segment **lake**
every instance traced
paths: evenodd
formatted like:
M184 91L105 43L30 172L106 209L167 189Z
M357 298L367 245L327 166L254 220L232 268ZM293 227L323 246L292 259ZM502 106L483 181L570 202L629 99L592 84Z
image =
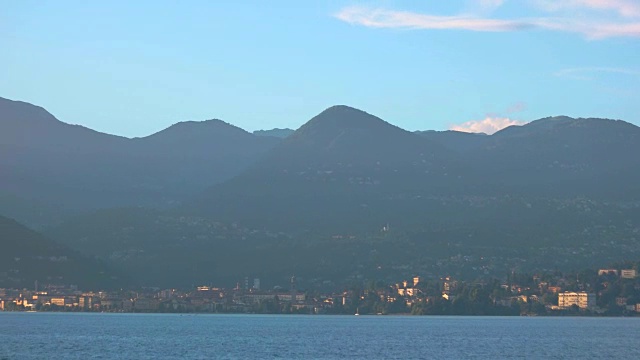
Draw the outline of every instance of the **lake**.
M640 318L525 317L354 316L246 315L114 314L80 313L0 313L0 359L36 359L49 358L72 359L208 359L212 358L231 359L263 358L284 359L402 358L406 359L439 358L455 359L462 358L491 359L503 358L596 359L640 359Z

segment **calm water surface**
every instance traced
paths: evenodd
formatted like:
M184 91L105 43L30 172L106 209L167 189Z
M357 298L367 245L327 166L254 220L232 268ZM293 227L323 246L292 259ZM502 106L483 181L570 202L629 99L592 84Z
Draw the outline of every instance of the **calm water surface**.
M488 359L510 358L591 359L640 359L640 318L458 317L348 316L212 315L132 314L0 313L0 359L182 359L221 359L272 358L284 359L401 358L407 359L438 358L454 359L465 358Z

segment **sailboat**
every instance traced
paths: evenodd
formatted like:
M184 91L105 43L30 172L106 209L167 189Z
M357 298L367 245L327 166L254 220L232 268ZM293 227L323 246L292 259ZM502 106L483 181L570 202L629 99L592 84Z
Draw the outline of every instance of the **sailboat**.
M357 312L353 315L358 316L360 315L359 312L359 308L357 308L356 311Z

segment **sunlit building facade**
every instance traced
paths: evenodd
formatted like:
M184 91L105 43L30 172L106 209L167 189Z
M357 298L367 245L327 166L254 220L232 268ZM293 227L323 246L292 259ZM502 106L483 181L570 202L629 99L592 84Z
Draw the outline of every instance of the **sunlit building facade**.
M594 293L580 292L566 292L558 294L558 307L562 309L567 309L575 305L582 309L591 309L595 308L596 304L596 297Z

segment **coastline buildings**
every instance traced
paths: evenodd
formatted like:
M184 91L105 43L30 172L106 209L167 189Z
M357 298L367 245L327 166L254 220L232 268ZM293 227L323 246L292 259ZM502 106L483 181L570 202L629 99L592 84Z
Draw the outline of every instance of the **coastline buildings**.
M613 275L618 276L618 270L616 269L599 269L598 272L598 276L600 276Z
M299 290L296 277L290 278L290 290L277 285L270 289L262 289L258 279L251 283L245 278L245 286L230 288L199 286L188 289L145 287L107 291L83 291L72 285L48 284L38 285L36 289L0 288L0 311L84 311L107 312L184 312L251 313L352 314L357 310L362 314L378 314L459 315L475 314L524 315L578 314L583 315L640 316L640 279L637 275L638 265L615 269L600 269L598 277L580 277L573 274L552 273L532 274L512 274L503 279L465 281L451 276L438 276L427 273L425 277L415 276L397 283L367 280L347 288L315 287Z
M622 269L620 274L621 278L628 279L635 279L637 275L637 274L636 270L632 269Z
M561 309L567 309L573 306L577 306L581 309L590 310L594 309L596 306L596 296L594 293L580 292L564 292L558 294L558 307Z

